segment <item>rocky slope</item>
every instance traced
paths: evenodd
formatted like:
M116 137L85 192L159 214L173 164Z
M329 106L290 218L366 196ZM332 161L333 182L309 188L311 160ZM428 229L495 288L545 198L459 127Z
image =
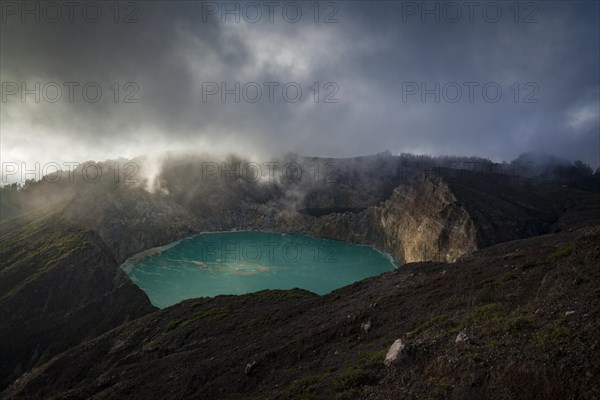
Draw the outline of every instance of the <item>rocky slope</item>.
M138 317L154 310L144 293L135 286L119 268L117 261L96 232L76 226L66 220L56 211L44 211L5 221L0 226L2 245L0 252L0 357L0 386L5 386L24 372L88 338L92 338L125 322Z
M190 300L138 319L69 350L22 377L2 394L8 399L150 399L334 399L438 399L552 399L563 398L592 399L600 397L598 378L600 371L600 264L600 226L590 226L575 230L504 243L481 250L455 263L418 263L348 286L321 297L300 290L259 292L242 296L220 296L210 299ZM383 362L390 345L399 338L406 345L401 363L385 367Z
M161 194L151 194L142 189L123 186L117 186L109 190L105 190L92 185L88 190L80 192L66 205L62 216L71 223L95 231L106 245L117 262L121 263L128 257L151 247L177 240L202 230L202 225L197 217L185 208L167 199Z
M82 191L58 205L2 221L0 228L2 243L0 254L0 318L2 322L0 334L0 388L5 386L24 372L88 338L94 337L125 322L155 310L144 293L132 283L118 266L129 256L145 249L184 237L200 230L199 222L193 214L176 204L135 188L91 186L86 191Z

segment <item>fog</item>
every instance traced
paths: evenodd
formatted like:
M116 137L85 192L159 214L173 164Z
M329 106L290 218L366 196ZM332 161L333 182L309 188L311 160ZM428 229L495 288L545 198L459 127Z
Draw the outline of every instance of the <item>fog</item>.
M34 1L23 11L23 2L2 3L0 76L3 85L0 118L2 161L33 168L34 163L75 162L154 155L169 151L194 151L221 154L235 153L259 163L288 152L310 156L347 157L382 152L477 156L500 162L530 151L540 151L571 160L580 159L596 168L600 165L599 82L599 30L597 2L535 2L531 3L483 2L474 10L459 1L449 6L439 2L320 2L280 2L274 8L260 1L254 9L243 2L137 2L113 4L80 2L72 11L61 1L50 7Z

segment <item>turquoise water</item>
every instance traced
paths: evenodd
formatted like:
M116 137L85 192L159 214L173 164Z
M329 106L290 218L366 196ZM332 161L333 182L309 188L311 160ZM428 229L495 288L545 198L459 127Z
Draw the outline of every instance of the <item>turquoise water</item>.
M300 235L245 231L237 232L203 233L168 245L148 250L128 259L122 266L133 282L145 292L156 307L163 308L189 298L210 297L222 294L242 294L267 289L290 289L298 287L320 294L324 294L362 279L395 269L392 257L370 247L351 244L346 242L323 239Z

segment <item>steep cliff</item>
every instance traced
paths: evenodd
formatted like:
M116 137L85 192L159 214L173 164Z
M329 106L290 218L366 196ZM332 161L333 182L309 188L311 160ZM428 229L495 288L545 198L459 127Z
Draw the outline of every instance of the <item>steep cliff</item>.
M379 216L379 222L384 235L384 242L383 249L390 252L401 262L434 261L443 261L452 262L461 256L472 252L477 249L476 234L477 230L467 210L459 201L449 185L438 175L423 174L418 176L409 184L398 187L391 196L384 204L376 209Z
M438 169L418 174L406 183L400 184L386 201L358 213L334 213L317 218L309 218L307 232L313 235L371 245L393 254L400 263L423 261L444 261L451 262L480 248L512 240L539 235L550 231L554 223L574 205L572 199L579 191L554 186L528 185L513 180L506 176L491 174L475 174L468 171Z
M459 201L449 185L442 177L436 174L420 174L407 183L395 188L389 199L358 214L348 213L325 216L314 221L308 231L313 235L351 241L371 245L390 253L401 263L421 261L454 261L461 256L472 252L478 248L476 227L467 210Z

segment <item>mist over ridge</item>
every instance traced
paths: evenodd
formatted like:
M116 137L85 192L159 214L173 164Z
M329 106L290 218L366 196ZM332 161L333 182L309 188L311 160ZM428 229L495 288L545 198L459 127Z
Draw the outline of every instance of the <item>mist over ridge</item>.
M102 19L90 24L78 11L72 24L65 9L63 19L53 24L42 11L36 24L34 12L21 21L20 3L8 3L2 26L2 58L1 159L7 162L59 162L124 157L129 158L170 149L197 149L213 152L237 152L251 158L277 155L289 151L304 155L350 157L389 149L392 153L451 154L477 155L499 162L516 158L521 153L537 150L573 160L579 159L597 169L600 165L598 53L598 2L544 2L534 5L499 3L501 14L497 21L483 14L483 3L471 17L464 3L456 3L463 18L453 22L440 2L430 5L435 12L422 16L422 2L353 2L321 3L318 15L310 3L290 2L303 10L298 22L282 14L283 2L271 18L264 4L260 21L250 22L238 1L241 17L224 13L225 2L140 2L135 10L123 6L117 24L109 5L101 3ZM103 95L96 101L94 92L99 88ZM55 101L57 89L63 95ZM294 98L299 88L303 96Z

